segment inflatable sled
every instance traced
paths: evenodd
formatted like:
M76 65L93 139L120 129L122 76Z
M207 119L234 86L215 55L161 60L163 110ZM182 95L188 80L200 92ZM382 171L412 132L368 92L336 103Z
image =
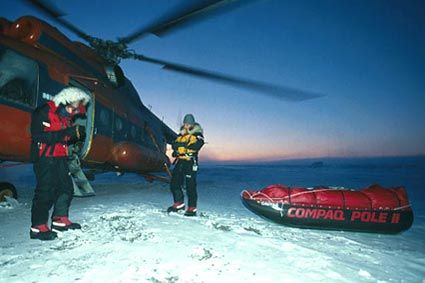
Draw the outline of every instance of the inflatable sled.
M307 189L303 188L291 188L281 185L271 185L259 191L243 191L241 195L243 204L254 213L278 223L294 227L307 228L341 230L380 233L398 233L409 229L413 222L413 213L404 187L390 188L384 188L378 185L374 185L359 191L342 188L320 187Z

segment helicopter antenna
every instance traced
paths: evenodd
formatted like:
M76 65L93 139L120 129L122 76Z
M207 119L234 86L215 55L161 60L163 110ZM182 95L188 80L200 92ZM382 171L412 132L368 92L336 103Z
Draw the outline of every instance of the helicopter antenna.
M180 107L179 109L176 123L176 128L179 129L180 129L182 121L182 111Z

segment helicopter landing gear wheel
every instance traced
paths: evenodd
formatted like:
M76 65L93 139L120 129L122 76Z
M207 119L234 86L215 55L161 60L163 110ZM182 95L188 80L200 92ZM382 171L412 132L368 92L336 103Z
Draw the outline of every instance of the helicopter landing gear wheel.
M16 189L12 184L4 182L0 182L0 202L2 202L6 200L6 197L9 197L17 199L18 196L17 193Z

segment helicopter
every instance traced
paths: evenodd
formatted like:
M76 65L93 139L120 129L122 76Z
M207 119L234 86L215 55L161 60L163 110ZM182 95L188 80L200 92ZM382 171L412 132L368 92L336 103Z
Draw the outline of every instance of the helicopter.
M161 37L182 27L195 23L215 14L244 5L251 1L219 0L194 1L180 6L129 34L116 40L106 40L89 35L64 18L64 13L45 0L22 0L54 22L76 35L84 42L72 41L55 27L35 16L23 16L14 21L0 17L0 114L0 161L30 162L30 149L31 139L30 132L31 114L35 108L52 99L54 95L67 86L79 87L91 95L91 101L87 107L87 115L79 121L86 127L86 137L79 149L78 154L87 173L114 171L118 173L133 172L140 174L150 180L168 181L168 179L154 174L160 172L169 172L170 160L166 154L167 144L171 144L178 135L143 104L137 91L131 82L125 75L119 64L123 60L131 59L161 66L165 70L234 86L288 101L299 101L321 97L317 93L236 77L159 59L140 54L129 48L130 44L150 34ZM0 185L0 201L6 196L17 198L15 186L3 181Z

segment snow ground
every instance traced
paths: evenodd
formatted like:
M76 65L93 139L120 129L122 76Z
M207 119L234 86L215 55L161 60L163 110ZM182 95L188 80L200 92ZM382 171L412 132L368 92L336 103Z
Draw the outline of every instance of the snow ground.
M415 214L415 225L407 232L400 235L385 235L294 229L268 222L248 212L233 193L243 188L234 188L234 183L244 184L237 172L233 172L234 181L222 179L222 183L211 181L220 174L217 170L210 171L200 178L200 217L188 218L178 214L167 215L164 211L171 201L167 186L159 183L148 184L135 175L128 175L121 178L106 176L95 182L96 197L74 200L71 212L72 218L84 225L82 230L62 233L59 239L53 242L29 240L30 205L33 182L29 168L26 172L15 175L14 180L20 187L20 203L0 204L0 282L357 282L425 282L425 213Z

